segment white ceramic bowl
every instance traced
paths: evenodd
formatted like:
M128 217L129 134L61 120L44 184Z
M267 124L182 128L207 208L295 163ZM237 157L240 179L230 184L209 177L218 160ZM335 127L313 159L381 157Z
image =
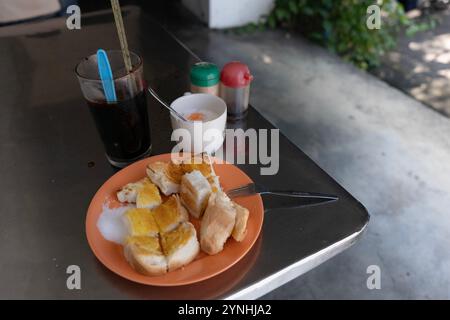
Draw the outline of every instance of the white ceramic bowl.
M227 107L225 102L220 98L210 94L197 93L195 94L188 94L177 99L170 104L172 108L186 117L193 113L201 113L205 115L204 121L183 121L171 112L171 122L173 130L172 136L172 140L179 141L177 145L177 150L172 150L176 152L182 149L187 152L199 153L206 152L210 154L218 150L222 146L224 139L224 132L226 124L227 114Z

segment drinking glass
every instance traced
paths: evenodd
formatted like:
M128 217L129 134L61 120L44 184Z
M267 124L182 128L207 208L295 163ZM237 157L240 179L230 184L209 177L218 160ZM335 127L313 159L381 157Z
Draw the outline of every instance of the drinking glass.
M105 149L107 159L112 165L120 168L149 155L151 151L151 139L147 106L146 91L147 87L144 79L142 58L135 53L130 52L132 71L127 73L121 50L110 50L106 51L113 75L113 81L117 100L108 102L100 79L96 54L84 58L76 67L75 71L79 81L82 93L86 101Z

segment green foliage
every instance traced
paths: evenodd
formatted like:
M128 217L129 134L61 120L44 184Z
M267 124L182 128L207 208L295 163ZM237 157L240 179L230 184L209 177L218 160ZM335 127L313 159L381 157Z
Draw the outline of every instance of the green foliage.
M383 53L396 45L395 36L402 26L408 28L411 34L418 31L404 13L402 6L398 4L396 0L383 0L380 6L382 13L381 29L368 30L366 23L368 17L367 8L377 2L373 0L276 0L274 8L270 14L265 18L264 23L272 28L279 26L299 28L304 35L326 47L331 51L340 55L345 59L354 63L361 68L365 69L377 66ZM422 26L419 30L426 28Z
M414 36L415 34L419 32L423 32L431 30L435 28L437 24L438 23L436 19L432 17L428 17L428 18L423 20L423 21L415 23L415 22L408 23L408 26L405 31L406 35L410 37Z

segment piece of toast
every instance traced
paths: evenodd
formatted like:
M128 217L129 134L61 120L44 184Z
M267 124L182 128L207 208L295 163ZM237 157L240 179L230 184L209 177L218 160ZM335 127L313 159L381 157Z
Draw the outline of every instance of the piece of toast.
M207 207L201 222L200 239L201 249L208 254L212 255L218 253L223 250L224 244L231 234L235 225L236 219L236 209L232 202L224 192L220 191L212 193L209 199Z
M124 186L117 192L117 196L118 200L122 203L136 203L136 200L138 192L144 185L147 182L151 183L150 182L147 177L136 182L129 183Z
M138 236L128 238L124 247L124 254L126 259L135 270L142 274L152 276L161 275L166 273L168 268L167 260L163 253L158 237Z
M128 234L131 236L157 236L159 232L159 228L155 220L153 212L149 209L145 208L134 208L126 211L123 217L123 221L128 230Z
M188 264L195 259L200 250L195 228L190 222L182 222L177 228L167 233L163 233L160 235L162 248L167 260L168 271L172 271Z
M163 162L155 162L149 164L146 169L146 172L151 181L158 186L163 194L168 195L179 192L180 184L181 177L183 173L180 166L176 164Z
M232 236L236 241L241 242L245 237L247 229L247 223L249 215L249 211L247 208L243 207L238 204L234 202L233 203L233 204L236 210L236 214L235 223L232 233Z
M211 186L213 193L221 189L219 181L219 177L216 175L213 164L209 155L205 153L201 153L203 154L194 155L187 159L185 159L181 162L181 166L184 173L189 173L195 170L200 171L203 176L207 179Z
M163 233L168 232L176 228L180 223L188 220L188 214L186 210L181 203L178 195L173 195L162 204L153 210L154 217L159 229L159 231Z
M183 203L186 207L191 215L199 219L202 216L208 202L209 197L212 191L212 189L207 179L203 176L201 172L195 169L193 172L187 173L183 176L181 180L180 195Z
M147 178L142 187L138 190L136 200L136 208L147 208L152 209L160 205L162 201L159 190L155 184L154 184Z

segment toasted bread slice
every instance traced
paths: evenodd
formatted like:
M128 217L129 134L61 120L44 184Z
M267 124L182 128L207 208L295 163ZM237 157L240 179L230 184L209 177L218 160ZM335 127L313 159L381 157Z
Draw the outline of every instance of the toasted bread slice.
M154 184L147 178L143 185L138 191L136 199L136 207L139 208L147 208L151 209L156 207L160 205L162 201L159 191L156 185Z
M137 196L138 192L147 182L150 183L150 182L147 177L136 182L130 183L124 186L117 192L117 196L118 200L122 203L136 203Z
M172 163L158 162L150 163L147 167L146 172L151 181L158 186L163 194L168 195L179 192L181 177L183 174L181 167L179 165Z
M203 153L202 156L203 161L210 166L210 174L207 178L212 188L212 191L215 192L222 191L222 189L220 185L219 176L216 175L214 168L213 162L210 157L207 153Z
M213 193L221 189L219 181L219 177L215 173L213 164L208 154L204 153L202 154L193 156L188 159L186 159L181 162L181 166L184 173L189 173L195 170L200 171L203 176L207 179L211 186Z
M126 211L123 217L123 221L128 229L129 236L158 236L159 229L153 214L150 209L144 208L133 208Z
M165 274L167 271L167 260L162 251L158 237L138 236L134 236L127 239L124 249L124 255L127 260L135 270L142 274L153 276Z
M234 202L233 203L233 204L236 210L236 215L235 224L232 232L232 236L235 240L239 242L243 240L246 234L247 228L247 223L249 215L249 211L247 208L243 207L238 204Z
M178 225L180 223L188 220L188 214L185 208L182 206L178 195L172 195L169 199L159 206L157 208L153 209L153 213L160 232L164 233L175 229Z
M161 233L161 243L163 251L166 256L169 271L175 270L193 261L199 252L199 245L196 234L196 230L192 224L188 222L183 222L175 229L167 233Z
M184 175L181 180L181 184L180 193L182 201L190 213L192 215L197 218L201 217L205 209L208 202L209 197L212 191L211 187L209 183L206 178L202 175L200 171L195 170L191 172Z
M195 155L191 157L186 159L186 158L181 162L181 166L184 173L189 173L195 170L200 171L201 174L207 178L213 175L212 168L209 159L206 155L200 154L202 155Z
M236 216L236 209L232 202L224 192L219 191L215 193L212 193L209 199L207 207L201 223L200 237L201 249L208 254L212 255L218 253L223 250L223 247L226 241L232 233L235 224Z

